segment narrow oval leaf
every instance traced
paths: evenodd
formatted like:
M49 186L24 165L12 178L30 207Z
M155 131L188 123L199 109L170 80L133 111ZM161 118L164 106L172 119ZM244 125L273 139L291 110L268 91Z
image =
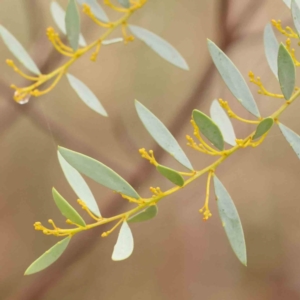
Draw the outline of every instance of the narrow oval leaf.
M97 18L102 21L106 23L109 22L109 19L106 14L102 7L101 7L97 1L98 0L77 0L77 2L81 5L86 4L90 7L92 12L95 16Z
M67 247L71 239L72 238L68 237L60 241L47 251L30 265L25 272L25 275L30 275L38 272L46 268L52 264L60 257Z
M265 119L261 121L258 125L255 133L252 139L254 140L261 137L262 136L269 131L271 127L272 127L274 122L273 118L265 118Z
M283 2L289 7L287 8L291 8L291 4L292 0L283 0ZM300 0L296 0L296 2L300 8Z
M229 58L217 45L208 39L208 48L211 56L222 78L229 89L232 93L243 106L251 113L257 117L261 117L259 112L255 101L251 93L249 88L240 72Z
M65 18L66 14L62 7L55 1L52 1L50 5L50 8L51 14L56 24L61 31L62 33L66 35L66 29ZM88 45L87 44L82 34L80 34L79 39L79 44L84 47Z
M149 220L153 218L157 215L158 211L158 209L156 205L151 205L143 211L135 215L128 219L128 223L142 222L145 221Z
M290 99L293 93L295 86L296 75L294 62L290 54L286 48L282 43L279 47L278 58L278 77L281 89L282 92L286 100Z
M183 177L179 173L172 169L161 165L157 165L156 168L160 174L167 178L168 179L173 183L178 186L182 187L184 185L184 181Z
M71 46L75 52L77 50L79 45L80 27L80 18L76 2L75 0L69 0L68 3L67 10L66 8L65 22L67 37Z
M216 148L220 150L224 150L224 142L222 134L218 126L205 114L198 110L193 110L193 118L200 131Z
M131 230L126 221L124 221L121 227L117 241L114 247L114 248L112 256L112 260L117 261L125 260L126 259L132 254L134 247L134 242Z
M179 162L188 169L193 170L193 168L189 160L186 155L183 151L174 137L160 120L142 104L136 100L135 104L138 115L147 130L154 139L165 151L169 153Z
M121 5L126 8L130 8L131 5L130 4L129 0L118 0L118 1L120 4Z
M292 0L291 5L291 10L294 23L296 29L299 36L300 30L300 8L297 2L293 0Z
M180 68L185 70L189 70L189 68L185 60L181 55L173 46L163 39L155 34L151 32L146 29L139 27L140 26L129 25L129 28L136 37L146 43L153 50L159 55L166 60L172 64Z
M20 43L6 28L1 25L0 26L0 34L5 44L11 52L28 70L37 75L41 74L38 68L35 63L24 48Z
M277 60L278 56L279 44L273 30L272 26L269 22L265 27L264 32L264 44L265 54L270 68L278 80L278 65Z
M75 209L61 196L55 188L52 188L52 192L53 198L57 206L61 212L66 218L79 225L84 227L85 226L86 226L85 222Z
M96 201L92 193L87 184L83 178L78 171L69 164L62 156L58 151L58 158L60 165L67 180L77 196L79 197L79 199L83 200L89 209L89 210L93 212L96 216L101 217L101 213L100 212Z
M214 184L215 192L217 199L217 203L220 217L227 236L234 252L242 264L247 265L247 260L246 247L242 225L236 208L230 196L225 188L219 179L214 175Z
M214 122L219 128L221 132L225 142L229 144L230 145L235 146L236 144L236 137L233 126L228 116L217 100L213 100L212 104L210 108L210 114L211 118Z
M60 153L68 163L72 166L78 171L82 173L91 178L97 182L115 191L136 199L139 199L140 197L130 184L126 181L114 171L105 165L98 161L92 158L82 154L62 147L57 147Z
M89 107L96 112L104 116L108 116L107 113L96 96L95 95L84 83L74 76L70 74L67 74L67 77L71 86L75 91L81 100Z
M300 160L300 136L297 134L295 132L284 125L280 123L279 122L279 127L282 133Z

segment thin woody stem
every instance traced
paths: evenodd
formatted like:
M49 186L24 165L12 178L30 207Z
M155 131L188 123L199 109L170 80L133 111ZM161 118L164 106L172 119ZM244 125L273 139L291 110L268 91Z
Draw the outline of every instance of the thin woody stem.
M256 132L254 131L248 136L240 142L237 145L226 151L226 155L224 155L214 162L205 168L199 171L195 171L195 175L192 177L187 179L182 187L176 186L164 192L156 193L150 198L139 198L140 202L138 206L128 211L118 215L108 218L104 218L92 224L89 224L84 227L68 229L58 229L52 230L48 229L46 230L48 235L55 235L64 236L73 235L83 231L91 229L117 220L121 221L128 218L133 215L143 210L147 207L151 205L156 204L164 198L182 189L203 175L210 172L212 177L212 170L215 171L218 166L230 156L238 150L248 145L251 145L252 138ZM270 117L277 122L279 117L290 105L293 102L300 96L300 89L297 92L293 94L291 98L282 105L278 110L273 113ZM260 144L263 141L267 134L262 137L259 141ZM39 222L35 223L35 227L42 226ZM39 229L35 228L38 230L42 230L44 229Z

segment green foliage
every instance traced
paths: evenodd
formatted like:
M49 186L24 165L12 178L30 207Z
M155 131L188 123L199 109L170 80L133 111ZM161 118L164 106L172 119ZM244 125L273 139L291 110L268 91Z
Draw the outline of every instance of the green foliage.
M75 0L69 0L66 12L65 19L66 31L69 42L73 50L75 51L77 50L79 45L80 27L80 18L79 14Z
M265 54L269 65L276 78L278 79L278 65L277 60L278 54L279 44L272 28L271 24L267 24L264 31L264 40Z
M137 193L131 186L131 185L115 172L111 169L98 161L89 157L74 151L72 151L62 147L59 147L59 152L68 163L77 170L99 183L115 191L134 198L139 199L140 197Z
M17 59L30 71L35 74L39 75L40 73L39 69L38 68L35 63L24 48L16 38L5 28L1 25L0 26L0 33L2 38L4 42L8 48Z
M67 180L77 196L82 200L83 200L89 209L92 213L101 218L101 214L96 201L92 193L87 184L83 178L78 171L71 166L62 156L58 151L58 158L60 165Z
M173 183L178 186L182 187L184 185L184 181L183 177L179 173L172 169L161 165L157 165L156 168L158 172L168 179Z
M258 125L255 133L253 137L253 140L257 139L261 137L268 132L273 125L274 121L272 118L267 118L263 120L258 124Z
M293 60L290 54L286 48L282 43L279 48L278 57L278 77L281 89L284 96L286 100L290 99L294 91L296 78L295 67Z
M138 115L146 128L150 134L155 140L165 151L169 153L179 162L188 169L193 170L193 168L189 160L176 140L170 132L160 120L151 112L144 106L136 100L135 105Z
M233 126L228 116L224 110L220 105L217 100L213 100L213 101L210 108L210 115L212 120L220 130L225 142L232 146L236 146L236 137Z
M53 198L57 206L63 215L72 222L81 226L86 226L85 222L75 209L59 194L55 188L53 188L52 191Z
M212 41L208 40L208 48L212 58L222 78L231 92L244 107L251 113L255 116L260 118L260 114L254 99L244 79L238 69L225 53L218 47Z
M81 100L89 107L96 112L100 114L100 115L107 116L107 113L96 96L84 83L74 76L70 74L67 74L67 77L70 84Z
M290 129L284 125L280 123L279 122L279 127L282 133L286 139L287 141L295 152L299 159L300 157L300 136Z
M129 257L132 253L134 248L134 243L132 233L128 224L125 220L121 227L117 241L114 247L113 253L112 256L112 260L116 261L120 261L125 259Z
M194 110L193 113L193 118L195 122L198 127L200 132L202 132L205 137L217 148L222 151L224 148L224 142L223 137L221 131L217 125L206 115L200 111L198 110Z
M38 272L46 268L55 262L62 254L66 249L72 237L68 237L56 243L52 248L51 248L42 255L29 266L25 272L25 275L30 275Z
M219 179L214 175L214 185L218 208L221 220L227 236L234 252L243 265L247 265L246 247L242 225L236 208L233 201L225 188Z
M60 5L55 1L51 1L50 8L51 14L55 23L62 33L66 35L67 34L66 25L66 13ZM83 47L87 46L87 44L84 38L80 32L79 38L79 42L78 40L79 45L83 46ZM78 31L78 24L76 27ZM74 32L76 30L75 28Z
M148 207L143 211L133 216L128 219L128 223L144 222L145 221L149 220L153 218L157 215L158 211L158 209L156 205L152 205Z
M166 60L176 66L184 70L189 70L189 68L185 60L175 48L166 41L160 37L146 29L138 26L133 25L129 25L129 28L131 31L136 37L144 42L151 48L159 55Z

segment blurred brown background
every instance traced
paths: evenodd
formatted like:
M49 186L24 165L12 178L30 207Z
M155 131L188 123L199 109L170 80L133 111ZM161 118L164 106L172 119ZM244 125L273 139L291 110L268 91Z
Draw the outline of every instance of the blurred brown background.
M250 69L260 76L270 90L278 92L278 85L265 60L262 39L263 27L273 18L281 18L286 25L291 25L290 13L281 0L211 0L159 1L149 0L148 4L133 16L130 22L144 27L158 34L175 46L186 59L190 67L190 72L183 71L164 61L139 40L126 46L120 43L102 49L97 62L92 64L87 57L81 59L69 71L88 84L97 95L108 112L109 118L99 116L83 104L64 78L50 94L30 101L27 105L18 105L12 99L11 82L24 86L28 84L5 65L5 58L13 58L1 41L0 52L1 83L0 90L0 204L1 210L0 225L0 299L19 300L69 300L128 299L132 300L235 299L300 299L299 272L300 257L299 194L300 162L275 126L260 148L243 150L233 156L218 169L218 174L234 199L244 226L248 253L248 268L243 267L234 256L225 235L212 196L211 205L213 216L208 222L203 222L198 210L203 204L206 178L202 178L177 194L161 202L157 219L146 223L134 224L132 228L135 239L135 251L128 260L116 263L110 259L118 232L105 239L100 238L101 228L84 233L75 238L59 261L46 270L33 276L24 277L23 273L30 263L58 240L34 231L32 224L36 221L46 222L50 217L62 226L65 222L52 200L51 189L54 185L72 204L76 205L76 197L67 183L57 162L56 151L57 144L85 153L109 165L129 181L142 195L149 196L148 186L159 186L164 189L172 186L140 158L137 150L141 147L153 148L160 162L171 167L179 167L173 159L158 148L137 117L133 102L135 98L142 102L166 124L182 145L186 144L184 134L191 134L189 120L192 109L197 108L207 113L212 99L219 97L229 100L233 108L244 117L250 117L228 91L212 64L206 46L206 37L211 38L232 58L245 77ZM50 1L32 0L1 0L0 21L26 46L44 73L50 72L65 60L54 51L45 36L45 28L54 26L49 9ZM131 206L107 189L88 180L104 216L110 216L127 209ZM300 133L299 112L300 102L282 116L283 123ZM267 116L281 104L281 100L256 96L262 115ZM88 41L97 39L100 29L83 16L83 33ZM194 165L200 168L210 163L209 158L185 148ZM252 126L235 123L238 137L243 137L253 130ZM109 16L113 19L119 15L107 10ZM66 0L60 2L65 8Z

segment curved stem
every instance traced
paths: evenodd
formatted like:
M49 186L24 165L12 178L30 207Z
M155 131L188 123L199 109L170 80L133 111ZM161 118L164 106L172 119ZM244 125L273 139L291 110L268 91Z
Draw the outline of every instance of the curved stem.
M194 175L186 180L182 187L176 186L164 192L158 193L150 198L141 198L138 206L128 211L112 217L108 218L103 218L94 223L86 225L85 227L81 227L70 229L62 229L48 230L49 234L52 234L62 236L73 235L83 231L87 230L112 222L116 220L125 219L135 214L149 206L157 203L167 196L171 195L180 190L184 188L198 178L207 173L210 173L209 179L209 183L213 173L217 167L231 155L241 148L243 148L246 146L251 145L252 138L256 131L254 131L235 146L228 150L217 160L205 168L199 171L195 171ZM281 106L278 110L273 113L270 117L277 121L279 116L285 111L290 104L296 100L296 98L300 96L300 90L298 90L292 97ZM261 139L260 143L263 141L267 134Z

